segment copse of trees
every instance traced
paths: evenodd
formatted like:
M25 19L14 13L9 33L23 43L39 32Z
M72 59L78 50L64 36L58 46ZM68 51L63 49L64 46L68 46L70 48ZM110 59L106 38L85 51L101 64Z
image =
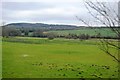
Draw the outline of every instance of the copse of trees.
M4 37L8 37L21 36L21 31L19 29L11 28L3 26L2 29L2 36Z
M47 36L48 39L51 40L52 40L57 37L54 33L48 33Z
M43 30L37 30L33 32L32 36L35 37L43 37Z
M20 36L21 34L20 30L14 29L9 30L9 34L8 32L9 36Z
M70 34L70 33L65 37L68 39L77 39L79 37L75 34Z
M86 40L90 38L90 35L86 34L80 34L79 37L79 39L84 40Z
M68 36L67 34L65 38L70 39L75 39L86 40L90 38L90 35L86 34L79 34L81 35L73 34L68 34Z

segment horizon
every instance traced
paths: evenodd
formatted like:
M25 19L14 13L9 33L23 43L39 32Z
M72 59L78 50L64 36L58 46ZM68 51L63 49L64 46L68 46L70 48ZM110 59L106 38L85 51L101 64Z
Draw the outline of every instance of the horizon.
M90 26L82 25L77 25L71 24L73 25L69 24L58 24L60 23L56 24L49 23L39 22L34 23L36 22L11 22L13 23L8 23L4 25L17 24L24 24L22 23L29 24L41 24L54 25L66 25L71 26L84 27L88 27ZM93 25L90 27L107 27L104 25ZM117 25L116 25L117 28L119 26ZM107 28L109 28L108 26ZM115 27L115 26L114 26L114 27Z

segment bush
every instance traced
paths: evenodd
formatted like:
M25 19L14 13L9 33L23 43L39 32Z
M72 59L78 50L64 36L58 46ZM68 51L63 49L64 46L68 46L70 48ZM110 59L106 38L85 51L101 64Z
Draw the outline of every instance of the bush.
M49 41L50 40L53 40L55 38L52 36L48 36Z
M53 40L55 38L55 34L51 33L48 33L47 36L49 40Z
M81 34L80 36L79 34L79 39L84 40L89 39L91 37L87 34Z

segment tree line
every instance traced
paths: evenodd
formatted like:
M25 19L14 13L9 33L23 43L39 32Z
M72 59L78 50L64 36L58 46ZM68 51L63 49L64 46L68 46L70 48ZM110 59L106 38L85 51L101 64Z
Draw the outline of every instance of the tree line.
M74 39L78 39L85 40L92 38L97 38L102 39L100 38L109 39L119 39L117 37L113 37L109 36L105 37L106 36L101 36L101 34L99 33L95 35L92 35L92 36L88 34L82 34L76 35L78 34L73 34L69 33L68 35L61 35L50 32L48 32L44 30L40 29L36 30L22 29L20 29L8 27L3 26L2 29L2 36L5 37L13 37L17 36L28 37L35 37L46 38L50 39L59 38Z

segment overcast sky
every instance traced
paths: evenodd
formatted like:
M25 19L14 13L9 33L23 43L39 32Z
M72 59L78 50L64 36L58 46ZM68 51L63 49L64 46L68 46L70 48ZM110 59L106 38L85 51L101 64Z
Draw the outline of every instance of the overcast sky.
M77 20L75 16L80 16L78 17L88 20L86 21L91 21L92 24L92 19L88 13L88 12L85 7L83 3L83 1L79 0L5 0L3 1L2 2L2 21L6 23L12 23L23 22L42 23L59 24L67 24L80 25L84 25L78 20ZM106 0L109 1L116 1L116 2L119 0Z

